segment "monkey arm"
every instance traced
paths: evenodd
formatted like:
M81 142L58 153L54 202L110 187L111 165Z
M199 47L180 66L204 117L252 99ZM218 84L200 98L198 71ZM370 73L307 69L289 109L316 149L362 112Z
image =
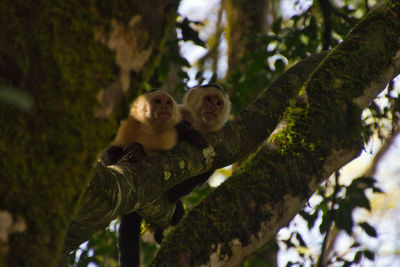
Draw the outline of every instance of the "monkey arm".
M175 186L168 190L168 197L169 201L173 203L177 201L182 197L187 195L193 191L196 186L205 183L214 171L208 171L208 172L192 177Z
M193 129L191 125L188 121L184 120L175 125L175 129L177 130L178 136L178 142L185 141L186 141L194 145L202 148L206 148L208 145L208 143L204 138L201 133Z
M145 156L145 154L143 146L139 143L136 142L124 147L116 146L111 146L104 151L101 156L101 160L106 166L115 164L119 161L121 160L127 162L134 162L143 159Z
M123 155L123 148L118 146L111 146L106 149L106 150L102 152L101 156L101 160L106 166L115 164L115 163L119 161Z
M182 201L181 202L180 198L187 195L192 192L197 185L200 185L207 181L210 176L212 175L213 171L208 171L208 172L192 177L177 185L167 191L168 201L171 203L175 203L175 210L171 219L170 223L172 226L177 225L180 220L182 219L185 214L185 212ZM158 244L161 244L162 240L164 237L163 233L164 227L160 227L160 228L156 230L154 234L154 238Z
M123 157L121 158L121 162L130 162L132 163L138 161L142 159L146 156L144 149L144 148L140 143L136 142L135 142L123 148Z

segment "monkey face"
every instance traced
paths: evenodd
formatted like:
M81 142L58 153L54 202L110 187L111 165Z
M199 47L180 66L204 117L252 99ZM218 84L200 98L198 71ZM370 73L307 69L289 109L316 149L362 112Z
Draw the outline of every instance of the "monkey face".
M147 127L158 130L167 128L172 126L181 120L181 116L177 107L175 100L167 93L161 90L158 90L143 94L134 101L131 109L130 114L133 118Z
M184 98L184 107L190 112L193 129L207 133L214 132L220 129L229 116L230 108L230 103L229 98L219 86L211 84L193 88L187 92Z
M165 94L159 94L154 96L150 99L150 103L152 116L155 120L163 121L167 121L171 119L172 118L173 110L175 107L173 99L169 96Z
M225 102L223 98L221 98L220 94L216 93L212 93L208 94L205 94L202 99L202 117L207 121L212 121L217 120L220 114L224 107Z

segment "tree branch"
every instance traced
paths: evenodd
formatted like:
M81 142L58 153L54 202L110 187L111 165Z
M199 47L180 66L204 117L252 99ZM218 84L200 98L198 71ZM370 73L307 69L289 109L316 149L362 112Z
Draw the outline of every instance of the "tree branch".
M323 50L328 50L331 44L332 26L332 20L331 16L333 7L329 0L318 0L318 3L321 9L323 17L324 22L323 27L322 40L323 46Z
M293 103L284 117L285 126L271 137L269 143L264 145L242 165L234 175L214 191L194 209L183 220L171 233L163 244L153 262L153 266L176 264L183 266L195 266L208 263L212 266L235 266L270 239L298 213L322 181L359 154L362 148L360 115L362 110L386 85L400 70L400 18L400 6L397 1L387 1L387 4L375 9L355 28L345 41L333 49L313 73L301 92L304 102Z
M88 239L97 231L104 229L112 220L123 214L154 205L158 205L159 209L153 209L162 217L162 209L159 205L164 205L163 209L169 209L159 198L166 190L190 177L209 170L227 166L247 154L268 137L274 129L281 118L284 111L314 68L320 63L326 53L322 53L313 56L295 65L279 78L253 102L251 106L240 114L235 120L228 124L220 131L207 137L210 147L204 150L185 144L179 144L174 150L150 154L142 161L132 164L123 164L107 167L100 163L97 164L96 171L70 227L65 243L63 254L64 258L72 250Z

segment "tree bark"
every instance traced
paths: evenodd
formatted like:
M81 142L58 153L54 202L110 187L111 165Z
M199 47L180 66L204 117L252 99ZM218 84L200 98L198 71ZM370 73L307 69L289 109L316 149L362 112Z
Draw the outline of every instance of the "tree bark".
M48 1L3 1L0 5L0 37L3 41L0 47L0 91L4 87L26 92L35 103L28 113L0 103L0 149L1 153L0 162L0 231L0 266L55 266L71 219L93 174L93 164L100 150L106 148L117 128L118 122L115 116L108 120L99 119L108 116L115 107L127 111L127 104L114 106L125 89L129 92L123 96L143 90L155 67L170 29L174 26L178 0L138 1ZM102 100L99 106L97 97L102 88L115 98L105 109Z
M268 19L270 4L270 0L258 0L254 1L238 0L225 0L227 19L228 64L229 68L229 72L240 70L243 71L243 66L241 66L240 61L248 52L255 49L259 49L258 44L249 40L249 36L254 38L257 35L267 33L269 28Z
M46 1L12 1L0 6L1 22L0 37L10 41L10 46L0 46L0 82L28 91L36 103L34 108L28 115L7 107L1 107L0 118L4 127L0 127L2 157L0 161L1 176L0 201L1 218L11 215L11 229L0 241L0 264L4 266L54 266L68 227L69 231L64 252L68 251L122 213L151 206L156 207L154 216L164 221L162 192L193 175L230 164L261 143L273 130L311 71L310 65L290 70L275 83L277 87L266 91L234 121L218 133L208 136L210 147L202 150L183 144L168 152L151 154L144 160L135 164L121 164L106 168L100 164L83 198L82 193L89 179L91 166L96 153L105 146L116 126L94 119L95 96L100 89L118 78L121 84L126 84L125 78L110 71L113 66L126 70L118 55L116 43L103 39L114 35L103 35L105 28L116 29L122 24L122 30L148 30L141 40L145 42L137 47L144 53L156 44L163 44L165 29L174 23L174 16L165 12L173 1L160 1L152 11L143 17L143 27L135 28L137 20L134 2L110 2L110 7L78 2L50 4ZM234 177L218 189L186 218L163 246L155 262L196 265L208 261L212 264L232 264L239 261L268 239L302 208L304 202L322 180L360 151L359 113L399 70L399 6L396 1L388 1L386 5L372 12L352 33L347 40L337 47L315 72L300 95L304 100L292 104L285 116L286 126L242 166ZM151 48L152 55L148 57L134 80L130 79L130 87L139 86L150 77L162 49L161 45ZM149 7L143 1L138 4L138 9ZM70 225L70 220L80 200L80 205ZM157 23L152 20L162 18L165 23ZM1 220L0 227L3 231L5 220ZM312 61L312 70L317 62Z
M82 202L81 207L71 224L64 253L66 253L90 237L94 232L101 230L119 215L142 208L153 203L159 204L159 196L168 189L188 178L211 169L215 169L231 164L243 155L248 153L263 141L275 128L283 112L313 69L317 66L326 54L322 53L311 57L294 66L272 84L269 90L265 91L256 101L235 120L228 124L220 131L206 137L210 146L204 150L185 144L178 144L173 150L149 154L143 161L132 164L120 164L110 167L106 167L99 162L96 175L94 176ZM154 213L160 213L160 208L153 209ZM159 214L161 220L164 214ZM164 207L169 207L164 202Z
M359 154L362 148L360 115L362 110L386 85L392 78L400 72L400 32L396 30L400 27L400 7L397 1L387 1L386 4L371 12L352 32L343 43L333 49L330 53L314 71L300 93L302 100L292 104L285 115L281 129L272 135L268 143L264 145L245 162L241 165L237 172L196 207L185 218L171 233L163 244L153 262L154 266L164 265L169 266L177 263L181 266L195 266L206 264L213 266L235 266L270 239L298 213L323 180Z
M225 0L227 21L226 32L226 37L228 45L227 53L228 59L228 68L227 77L229 78L238 73L242 74L247 72L249 58L244 64L243 59L256 51L262 51L268 45L257 40L257 37L267 34L269 29L268 17L271 5L270 0L256 0L252 1L240 0ZM252 75L254 87L250 97L249 102L252 100L265 89L264 81L255 75ZM229 95L234 96L236 92L234 88L227 88Z

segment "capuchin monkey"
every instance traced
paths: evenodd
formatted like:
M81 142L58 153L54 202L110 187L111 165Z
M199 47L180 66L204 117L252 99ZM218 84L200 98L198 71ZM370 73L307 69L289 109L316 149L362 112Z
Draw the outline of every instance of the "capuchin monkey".
M102 160L105 165L111 165L116 163L133 148L140 154L135 156L137 160L144 156L145 153L158 150L168 150L175 146L177 142L178 134L175 125L181 120L181 116L175 100L171 96L165 92L160 90L154 90L147 93L145 93L136 98L132 104L128 118L122 121L119 128L116 136L112 144L102 155Z
M183 110L180 106L183 119L189 121L194 129L202 133L211 133L217 131L222 128L223 124L228 120L230 112L230 103L228 95L225 92L218 84L208 84L197 87L191 89L185 94L183 102Z
M231 104L228 96L222 88L216 84L209 84L197 87L196 87L189 90L184 97L183 104L180 108L180 110L183 120L187 121L192 125L193 129L198 131L201 133L210 133L220 130L229 117ZM177 185L167 191L169 201L172 203L176 202L176 208L170 224L175 225L178 223L185 213L182 202L180 198L192 192L195 186L202 184L208 180L213 171L210 171L197 176L192 177ZM160 229L155 232L154 237L157 243L161 244L163 237L163 229Z
M112 145L103 152L101 158L105 165L110 165L115 164L124 157L124 161L134 162L144 157L144 155L152 151L159 151L172 149L178 141L187 141L195 145L202 147L207 147L207 143L198 131L195 131L187 121L182 121L181 112L182 107L179 107L174 99L166 92L158 89L157 89L155 89L141 95L133 101L128 118L122 121Z
M111 146L103 152L101 159L105 165L111 165L121 161L134 162L140 160L149 152L154 151L168 150L173 148L179 140L188 141L201 147L207 147L208 143L204 140L199 132L193 130L188 122L181 122L181 116L180 109L174 99L167 93L161 90L153 90L139 96L132 104L128 118L122 121L115 138ZM133 266L139 266L140 260L140 229L142 217L135 212L121 216L119 231L120 262L122 267Z

